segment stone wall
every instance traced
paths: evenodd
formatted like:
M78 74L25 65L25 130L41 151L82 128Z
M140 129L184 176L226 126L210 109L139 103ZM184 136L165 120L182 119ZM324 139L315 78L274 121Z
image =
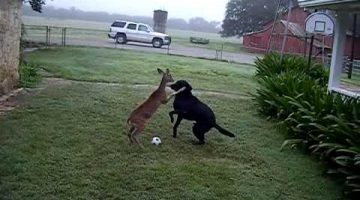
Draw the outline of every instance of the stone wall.
M19 55L20 48L21 26L21 12L22 0L0 0L0 95L7 93L16 87L19 77L18 73Z

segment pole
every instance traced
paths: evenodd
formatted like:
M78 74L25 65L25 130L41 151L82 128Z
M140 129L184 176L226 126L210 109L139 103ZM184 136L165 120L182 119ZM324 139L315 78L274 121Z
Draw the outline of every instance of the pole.
M314 39L314 35L311 36L310 48L308 60L308 66L310 66L312 57Z
M313 49L314 39L314 35L311 36L310 48L308 60L308 66L310 66L311 62ZM317 12L317 9L315 9L315 12Z
M322 62L324 66L325 63L325 36L322 36Z
M351 54L350 63L348 73L348 77L350 80L352 76L353 64L354 58L355 42L356 33L357 29L356 31L357 19L357 14L354 14L353 23L352 41L352 45Z
M292 0L289 0L289 4L288 13L286 27L285 26L285 31L282 43L281 52L281 58L280 60L282 61L284 51L287 39L288 31L288 29L290 21L291 14L292 8Z
M271 47L272 40L274 29L275 31L275 26L278 16L278 12L280 8L282 0L279 0L278 3L275 16L274 18L274 22L273 23L270 37L267 48L267 53L270 51Z
M307 43L308 39L307 41L308 38L306 33L305 37L305 41L304 50L304 58L306 58L307 52Z

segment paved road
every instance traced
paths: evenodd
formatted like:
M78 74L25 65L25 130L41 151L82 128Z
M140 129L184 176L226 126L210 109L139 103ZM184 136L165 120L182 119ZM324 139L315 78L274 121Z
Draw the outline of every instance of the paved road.
M77 39L67 39L67 45L78 45L91 46L104 47L124 49L128 49L149 52L151 52L167 54L168 52L167 46L162 47L161 49L153 48L151 44L129 43L125 45L115 44L113 40L107 39L109 40L93 40L93 41ZM176 44L172 44L169 49L169 53L174 55L178 55L195 57L212 59L216 59L216 51L202 48L187 47L182 45ZM238 53L222 52L222 59L231 62L243 63L248 64L254 64L254 61L257 55L249 53ZM220 58L220 55L217 57Z

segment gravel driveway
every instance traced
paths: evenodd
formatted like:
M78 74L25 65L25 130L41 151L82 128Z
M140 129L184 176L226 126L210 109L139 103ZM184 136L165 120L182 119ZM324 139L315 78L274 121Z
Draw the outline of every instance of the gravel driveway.
M151 44L147 44L135 43L130 42L124 45L119 44L115 44L114 41L109 39L105 40L92 40L70 39L66 40L67 45L78 45L89 46L104 47L124 49L128 49L140 51L160 53L167 54L168 52L167 46L163 46L163 47L159 49L157 48L153 48ZM175 55L188 56L193 57L213 59L216 59L216 51L202 48L187 47L182 45L176 44L172 44L169 49L169 53ZM222 59L231 62L243 63L248 64L254 64L254 61L257 55L249 53L238 53L222 52ZM218 58L220 58L220 54L219 52Z

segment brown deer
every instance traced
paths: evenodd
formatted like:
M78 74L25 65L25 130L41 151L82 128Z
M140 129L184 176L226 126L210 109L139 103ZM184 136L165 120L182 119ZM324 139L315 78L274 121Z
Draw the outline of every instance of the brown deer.
M128 134L129 139L131 143L135 143L139 145L140 144L139 139L139 134L144 130L146 122L151 118L161 104L165 104L175 95L181 91L174 92L167 97L165 89L168 84L174 82L168 68L165 72L158 68L158 72L162 75L162 79L158 88L151 94L147 100L146 100L134 110L133 110L128 119L127 122L130 126Z

